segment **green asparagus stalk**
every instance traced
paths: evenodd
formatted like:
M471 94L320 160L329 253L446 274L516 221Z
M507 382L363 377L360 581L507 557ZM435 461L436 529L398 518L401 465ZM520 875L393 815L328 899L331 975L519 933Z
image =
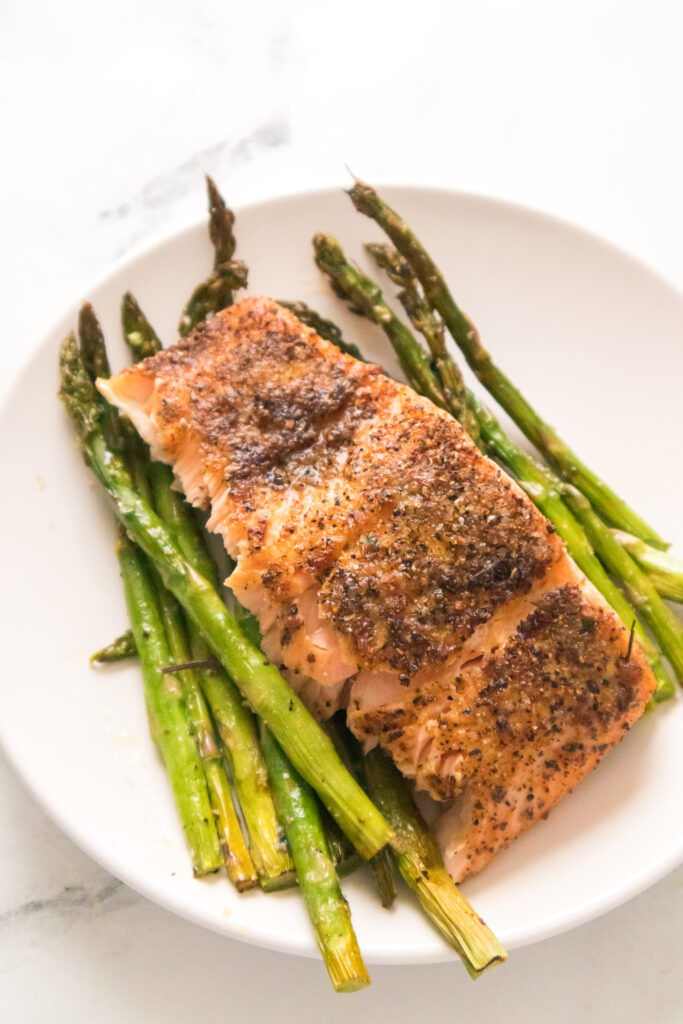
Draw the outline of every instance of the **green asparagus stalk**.
M160 615L157 591L151 579L145 558L121 530L117 547L128 611L140 660L151 734L162 755L171 784L179 814L191 853L194 873L198 877L218 870L223 862L214 821L214 812L209 798L204 770L187 723L181 686L174 676L161 673L161 669L170 663L170 655L163 620Z
M196 670L186 670L175 673L181 684L187 716L204 769L220 845L228 877L240 893L258 884L258 878L244 838L233 800L208 708L198 682ZM190 660L190 646L181 610L175 598L159 584L159 604L169 643L169 650L173 663L183 664Z
M323 805L319 809L331 857L337 868L338 874L345 875L356 869L359 863L359 859L352 845ZM261 649L261 634L258 621L254 615L236 601L235 604L235 613L244 635L257 647ZM351 768L331 735L343 765L356 780L360 781ZM370 860L371 865L385 851L381 851Z
M434 370L441 383L449 411L461 424L476 444L479 440L479 431L476 418L468 407L466 386L460 369L448 354L444 334L444 325L423 300L413 272L397 251L386 245L372 243L366 245L366 249L376 262L401 289L398 297L412 324L426 339L434 361Z
M80 308L78 318L78 337L84 365L90 380L94 381L101 376L109 376L110 371L103 331L93 308L89 302L84 302ZM104 432L108 442L115 451L120 451L123 443L123 429L117 411L107 403L103 403L102 414Z
M347 841L344 835L337 827L334 821L331 817L322 815L321 819L331 859L337 870L347 855L346 843Z
M312 923L320 950L334 988L338 992L352 992L368 985L370 980L362 959L351 921L348 904L342 893L326 839L314 793L298 774L270 732L262 727L261 740L279 818L285 829L296 870L300 890Z
M236 241L233 230L235 221L235 215L225 202L213 179L206 174L207 193L209 204L209 236L214 249L214 270L218 269L233 258L236 247Z
M255 615L235 600L235 613L243 633L250 641L255 646L261 649L262 639L259 622Z
M683 561L668 553L653 548L638 538L624 532L615 530L613 533L615 538L625 549L649 577L661 597L677 602L683 602Z
M131 292L126 292L123 297L120 308L122 333L135 362L152 356L162 349L161 342ZM129 471L135 486L145 500L150 504L154 504L150 466L149 451L131 422L125 417L119 417L124 433L124 461ZM109 370L98 376L109 376Z
M683 626L670 608L663 602L653 582L608 529L593 509L585 495L572 486L566 485L563 491L564 500L576 517L580 519L589 540L609 571L619 577L623 582L631 601L645 620L671 664L678 682L683 684Z
M217 729L226 750L231 768L231 776L248 832L250 853L262 888L266 891L274 891L290 886L293 880L293 866L277 819L257 731L256 722L251 712L242 702L241 695L232 681L222 670L200 670L199 674L203 691L207 697ZM193 654L205 649L203 640L195 635Z
M444 937L460 956L471 977L476 978L487 968L507 959L506 951L468 902L448 875L437 843L414 803L403 778L393 763L376 748L365 755L364 764L370 792L394 830L392 850L401 875L416 895L424 910Z
M152 356L162 349L162 343L132 293L128 291L124 294L121 304L121 322L123 334L135 363L139 361ZM96 376L108 376L100 373Z
M363 760L359 745L353 739L350 732L333 717L325 723L325 728L333 743L344 765L367 791L367 780L365 774ZM371 859L369 863L372 873L375 888L385 909L390 909L396 899L396 890L390 850L386 847Z
M166 586L176 597L254 710L274 734L301 775L315 790L363 857L369 858L389 841L392 829L342 766L331 742L278 672L243 635L236 620L214 589L186 560L172 535L150 506L135 489L123 463L106 444L94 390L83 365L75 340L72 336L64 340L60 352L60 395L76 429L84 459L106 490L115 513L131 537L156 566Z
M442 389L431 370L428 359L422 350L414 345L411 332L396 316L384 300L380 288L347 262L340 245L332 236L319 233L314 236L313 241L316 262L318 266L330 279L337 294L345 296L353 309L383 328L391 341L403 370L409 379L419 381L419 391L441 408L447 408L447 402Z
M158 514L174 538L185 558L198 573L207 579L216 591L220 591L221 583L217 566L209 551L195 518L193 510L182 494L173 487L174 478L172 469L167 465L154 462L153 477Z
M232 795L217 742L212 721L196 670L186 670L175 673L181 685L188 719L203 766L221 848L228 876L239 892L244 891L259 883L233 802ZM167 636L172 663L180 665L190 662L196 653L191 646L182 611L178 602L158 580L158 601ZM154 470L161 465L152 463L149 468L155 504L159 510L159 500L163 502L166 480Z
M242 261L235 260L214 271L194 290L183 311L177 330L182 338L189 335L196 326L215 313L214 311L229 307L233 303L235 290L246 288L248 279L247 267Z
M397 896L392 863L392 856L389 848L386 847L377 854L369 862L373 877L374 886L380 899L381 904L384 909L391 909Z
M209 232L214 251L214 268L209 277L195 288L182 313L178 329L181 336L186 336L200 323L220 310L233 305L234 291L246 287L248 275L246 264L233 258L236 246L233 230L234 214L225 203L212 179L206 176L210 215Z
M591 507L570 510L563 495L565 485L509 440L493 415L472 393L467 391L468 404L477 420L480 435L492 453L502 461L520 481L539 508L553 523L566 544L569 552L581 569L616 611L628 629L636 622L635 632L657 681L654 699L661 701L670 698L675 690L657 650L642 627L633 609L609 577L598 559L582 525L584 516L588 519L591 530L614 560L615 555L610 546L616 546L610 531L597 516L591 515ZM387 317L380 314L374 282L348 264L336 239L318 235L313 239L317 254L323 242L327 256L322 268L333 280L338 291L358 308L366 307L368 317L384 329L393 345L395 334L386 329ZM412 333L406 327L401 336L402 350L413 349L413 360L405 359L406 375L414 389L429 397L439 384L424 352ZM655 602L654 613L649 616L648 623L658 626L658 639L668 645L663 648L667 656L677 658L676 634L668 622L673 617L667 608ZM648 592L647 581L639 592L637 566L631 565L628 569L629 593L638 597L636 603L639 609ZM408 367L418 364L420 354L422 358L420 375L413 374ZM653 601L648 601L643 613L653 610ZM422 382L429 374L433 378L425 389ZM424 323L428 320L427 311L421 310L420 315Z
M131 629L128 629L108 645L91 655L90 659L90 663L96 665L117 662L137 656L137 649L135 645L135 640Z
M102 328L90 302L84 302L80 308L78 318L78 336L84 365L89 378L94 381L97 377L109 375L110 370ZM114 409L110 408L105 419L110 420L117 415Z
M266 768L260 748L256 723L252 714L244 704L238 689L222 669L208 669L199 671L199 679L230 761L233 782L248 831L250 852L262 887L268 892L291 885L293 865L282 838L268 783ZM192 567L209 581L217 592L220 588L218 572L193 519L191 509L178 492L172 489L173 475L169 467L156 463L154 467L156 482L157 509L165 525L170 528L184 556ZM203 638L194 632L192 639L192 658L205 661L210 652Z
M126 417L121 417L111 405L99 398L99 406L104 436L107 443L117 454L121 455L125 452L125 457L137 485L149 501L150 494L146 472L147 454L142 442L132 425ZM81 356L86 374L92 384L100 377L109 377L110 369L103 331L91 304L86 302L80 308L78 320L78 334Z
M91 303L84 303L80 308L78 322L78 330L81 353L86 371L92 383L100 376L109 376L110 370L103 331ZM89 659L91 664L103 664L120 661L137 655L133 631L129 628L107 646L96 652ZM112 408L103 406L103 414L107 441L120 452L123 444L120 419Z
M667 543L599 477L585 465L550 425L541 418L510 380L494 362L482 344L474 326L457 306L442 274L421 243L395 210L389 207L369 185L356 181L349 194L357 210L375 220L386 233L420 280L430 305L439 313L475 374L562 478L577 487L590 501L593 506L608 523L635 535L657 548L666 549Z
M362 862L355 850L329 813L323 806L319 804L319 809L329 851L332 860L340 877L344 877L357 869Z
M354 344L345 342L339 327L331 321L323 317L303 302L279 300L279 304L294 313L301 322L314 329L319 336L333 343L344 353L358 359L362 359L359 348Z

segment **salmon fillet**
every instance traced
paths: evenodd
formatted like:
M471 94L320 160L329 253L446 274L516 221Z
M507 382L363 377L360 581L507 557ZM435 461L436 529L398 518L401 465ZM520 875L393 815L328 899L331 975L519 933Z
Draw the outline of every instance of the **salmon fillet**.
M444 807L437 830L449 869L456 881L479 870L500 850L558 803L601 759L640 715L655 682L636 644L627 659L628 635L619 619L569 559L553 528L518 486L478 450L455 420L376 368L345 355L270 299L250 296L224 311L177 345L97 385L103 394L130 417L157 458L171 465L188 501L210 512L208 528L220 534L236 567L227 581L237 598L260 619L264 650L321 720L345 706L350 729L369 747L379 743L407 777Z

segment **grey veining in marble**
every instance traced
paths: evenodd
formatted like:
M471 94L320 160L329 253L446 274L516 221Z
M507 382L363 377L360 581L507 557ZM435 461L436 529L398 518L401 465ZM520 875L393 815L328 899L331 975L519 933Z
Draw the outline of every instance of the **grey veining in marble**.
M0 981L4 972L29 960L36 950L55 940L65 932L74 928L88 928L93 919L130 906L141 898L117 879L107 877L93 886L79 884L67 885L53 896L29 900L6 910L0 916Z
M116 206L102 211L99 216L104 223L106 233L113 239L115 258L123 256L132 248L168 223L169 214L189 197L196 197L198 184L207 172L218 180L227 180L269 151L288 145L290 141L290 126L285 118L276 118L266 122L236 140L229 137L193 153L181 163L145 182L132 196Z

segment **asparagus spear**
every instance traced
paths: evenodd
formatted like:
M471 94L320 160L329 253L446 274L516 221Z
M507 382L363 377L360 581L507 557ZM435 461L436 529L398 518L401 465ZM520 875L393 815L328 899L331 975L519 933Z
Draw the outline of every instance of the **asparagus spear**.
M214 268L209 277L195 288L182 313L178 329L181 336L186 336L200 323L218 311L233 304L234 290L246 287L248 274L246 264L233 258L236 246L233 230L234 214L225 203L212 179L206 176L210 215L209 233L214 250Z
M231 768L231 776L248 832L250 853L262 888L267 892L289 887L293 882L293 865L282 836L268 782L268 776L259 741L257 723L252 713L244 703L239 691L222 667L198 669L201 686L208 701ZM192 638L192 658L204 661L209 650L203 638L194 631Z
M342 893L333 861L331 857L314 794L295 770L270 732L261 726L261 741L278 815L286 831L302 896L311 920L319 947L333 985L337 992L352 992L368 985L370 980L362 959L351 921L348 904Z
M119 415L111 405L99 398L100 411L105 439L117 454L124 455L131 473L148 501L150 497L150 493L146 470L148 459L146 450L139 436L128 419ZM103 331L91 304L86 302L80 308L78 320L78 332L81 354L85 370L92 384L100 377L109 377L110 369Z
M661 597L677 602L683 602L683 561L668 553L654 549L638 538L624 532L615 530L614 537L629 553L651 580Z
M201 685L211 708L215 723L228 755L232 779L248 831L250 852L262 888L267 891L274 891L292 885L292 864L276 816L264 761L258 738L256 721L248 708L244 706L239 692L228 676L221 670L200 670ZM203 641L195 634L195 644Z
M390 909L393 905L397 896L392 865L392 857L389 847L385 847L370 860L370 867L372 872L375 888L379 896L381 904L384 909Z
M253 715L243 702L238 688L221 668L201 670L199 674L201 685L211 708L219 733L230 758L233 782L249 834L250 850L262 887L268 891L291 885L292 862L282 841ZM159 478L166 477L165 486L159 490L158 509L165 524L171 528L181 550L190 565L205 577L218 592L220 586L217 569L207 550L194 522L189 507L178 492L171 489L172 473L168 467L157 464ZM192 641L192 658L204 661L210 652L203 638L195 632Z
M200 670L199 679L230 760L233 782L247 827L250 844L250 852L263 888L270 891L288 886L292 880L292 862L283 843L268 783L267 774L260 748L255 718L244 704L238 689L221 668ZM157 509L166 526L170 527L183 554L191 566L209 581L217 592L220 588L218 571L194 522L190 508L179 493L172 489L173 475L169 467L155 464ZM203 638L194 631L192 639L192 658L205 661L210 652Z
M226 308L233 303L234 291L247 287L248 273L246 265L242 261L234 260L212 272L207 278L196 287L184 308L178 327L179 334L184 337L190 334L197 325L213 314L215 310Z
M209 202L209 234L214 250L214 269L218 269L233 258L236 247L236 242L233 230L235 219L235 215L225 202L213 179L206 174L207 193Z
M391 341L406 377L419 383L419 391L441 408L447 408L447 402L441 386L432 373L429 360L421 349L413 344L412 334L387 305L378 286L365 277L348 263L338 242L331 236L318 233L313 238L316 263L322 271L328 275L337 294L347 298L352 308L383 328ZM358 282L362 279L364 287L358 287Z
M355 344L345 342L340 328L331 321L324 318L318 313L303 302L297 301L287 301L279 300L279 304L293 312L301 322L314 329L319 336L333 343L344 353L358 359L362 358L360 351Z
M357 180L349 194L357 210L375 220L386 233L420 280L430 305L440 314L475 374L537 448L541 451L561 477L578 488L607 522L637 536L655 547L666 549L667 543L599 477L585 465L550 425L542 419L493 360L482 344L474 326L457 306L442 274L421 243L400 216L380 198L375 189Z
M104 664L128 659L137 656L137 650L134 637L131 629L128 629L108 645L91 655L90 660L91 664Z
M319 811L331 858L337 869L338 873L346 875L355 869L359 863L359 859L352 845L324 806L320 806ZM254 615L236 601L235 604L235 613L244 634L255 646L261 649L261 634L258 621ZM359 780L331 735L343 765L358 782ZM370 859L372 865L384 850Z
M673 612L661 599L652 581L640 568L637 563L620 544L592 508L587 498L576 488L567 484L562 492L569 508L581 521L587 536L609 571L621 578L631 599L647 623L671 664L679 683L683 684L683 627ZM656 699L663 699L656 694Z
M629 629L635 620L636 635L657 681L655 700L661 701L673 696L673 686L656 649L641 626L633 609L603 569L578 518L589 520L591 535L599 539L602 548L615 558L612 546L617 547L608 528L593 514L586 500L587 509L579 507L570 511L563 496L564 484L508 440L493 414L468 390L468 404L476 418L481 436L491 450L518 478L542 512L552 521L578 565L611 605ZM386 329L392 313L377 296L377 288L372 281L346 261L338 242L329 236L316 235L313 241L318 265L334 282L338 291L358 308L365 307L367 317L383 328L394 346L395 332ZM401 337L402 350L413 349L412 360L405 359L406 372L411 385L419 392L430 398L438 384L424 352L412 333L405 327ZM676 635L669 622L673 617L666 607L648 598L643 611L649 613L648 623L658 626L658 636L667 656L678 657ZM638 607L649 593L648 582L641 580L636 566L628 566L629 591ZM420 362L422 369L419 376L410 372L410 367ZM421 309L420 316L425 323L428 319L428 311ZM422 382L428 374L433 378L425 389Z
M78 322L78 335L84 367L89 377L93 382L98 376L108 376L110 372L102 328L90 302L84 302L79 309ZM117 415L115 410L110 407L105 414L108 429L111 429L111 421Z
M437 844L414 804L403 776L378 749L361 756L360 747L348 731L333 718L325 725L345 764L362 766L364 782L395 830L391 845L391 854L403 878L416 894L421 906L445 938L458 952L471 976L476 977L488 967L507 958L505 950L464 898L447 873Z
M94 390L86 373L74 337L70 336L63 342L60 352L60 395L76 429L84 459L106 490L115 513L132 538L156 566L166 586L176 597L254 710L271 730L301 775L315 790L363 857L369 858L390 840L391 830L381 815L342 766L330 741L279 673L243 635L236 620L209 582L190 566L169 530L135 489L124 465L106 443Z
M161 341L132 293L128 291L124 294L121 304L121 322L123 335L131 352L134 363L152 356L163 348ZM106 376L100 373L95 376Z
M325 729L332 740L339 755L346 768L350 771L363 787L367 790L367 781L365 774L362 755L358 744L353 741L350 732L339 723L336 719L332 718L325 723ZM383 907L387 909L391 908L396 898L396 892L390 849L386 847L369 861L372 872L374 885Z
M324 807L319 804L319 809L331 858L340 877L344 877L357 869L361 865L361 860L351 844Z
M233 802L232 795L215 735L213 723L200 685L198 673L193 669L175 673L181 685L187 716L203 766L221 848L228 876L239 892L253 887L258 881L253 862L247 847ZM161 581L157 580L158 601L167 636L171 661L178 665L188 663L196 653L191 646L182 611L174 596L166 590ZM164 499L166 478L155 470L165 468L154 462L149 468L156 508Z
M199 755L203 765L220 845L228 877L240 893L258 884L258 878L241 829L208 708L200 688L195 670L186 670L175 673L181 684L186 710ZM160 583L158 587L159 604L169 643L169 652L174 663L183 664L190 660L190 647L181 610L175 599Z
M457 950L471 977L476 978L487 968L507 959L506 951L483 921L475 912L447 873L437 843L410 796L405 781L393 763L376 748L365 755L364 763L370 792L394 830L392 850L401 875L416 895L424 910L447 941Z
M121 529L117 547L128 611L140 659L151 734L163 757L191 855L195 876L202 875L218 870L223 862L203 767L187 723L180 684L172 675L163 674L161 669L171 661L163 620L160 614L157 591L150 576L144 556Z
M376 262L401 289L398 297L415 329L425 336L434 360L434 369L441 383L449 410L469 434L476 444L479 440L479 431L476 418L468 407L466 386L458 366L448 355L444 335L444 325L433 313L430 307L422 300L416 280L410 267L397 251L386 245L370 243L365 248Z
M84 366L90 380L94 382L100 376L109 376L110 370L102 328L92 306L88 301L80 306L78 318L78 335ZM107 403L103 403L102 410L103 426L108 442L116 451L120 451L123 441L122 425L117 412Z

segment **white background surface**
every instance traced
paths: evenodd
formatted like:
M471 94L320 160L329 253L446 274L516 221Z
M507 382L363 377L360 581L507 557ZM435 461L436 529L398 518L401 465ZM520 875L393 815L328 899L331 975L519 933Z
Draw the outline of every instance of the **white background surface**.
M683 281L683 145L680 132L683 7L670 3L424 2L400 10L396 3L257 2L121 1L89 5L80 0L0 0L0 184L0 293L3 298L0 391L58 313L119 255L193 217L204 207L202 172L211 172L233 204L309 184L344 181L343 162L368 179L416 180L505 195L574 219L633 251L680 286ZM353 997L334 997L320 964L255 950L204 932L141 900L93 864L53 827L4 765L0 778L0 1020L32 1023L49 1012L53 1024L79 1019L91 1022L298 1021L456 1021L478 1015L486 1022L677 1024L683 1019L683 979L678 952L683 921L681 870L626 906L570 934L515 953L511 962L472 985L459 967L373 968L373 988ZM47 580L46 595L58 599L59 581Z

